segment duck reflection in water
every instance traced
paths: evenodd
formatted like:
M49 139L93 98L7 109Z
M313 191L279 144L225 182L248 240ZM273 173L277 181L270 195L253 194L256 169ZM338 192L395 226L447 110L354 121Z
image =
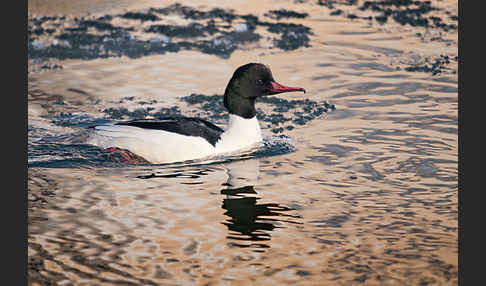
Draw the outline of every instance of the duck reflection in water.
M300 219L300 216L284 213L294 210L294 209L274 203L258 204L259 196L258 198L254 187L257 183L259 172L259 159L251 159L231 163L226 165L228 177L227 182L222 185L226 186L220 193L227 196L223 201L222 208L226 210L225 215L229 217L223 224L227 226L230 232L227 238L231 240L236 240L240 242L230 242L230 246L267 248L271 246L261 242L271 240L271 232L276 228L284 227L282 223L302 224L288 219Z

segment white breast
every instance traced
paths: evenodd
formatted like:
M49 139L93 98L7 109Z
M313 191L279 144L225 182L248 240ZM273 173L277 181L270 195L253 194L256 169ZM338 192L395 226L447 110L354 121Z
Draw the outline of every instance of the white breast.
M221 139L216 143L216 153L226 153L246 149L253 147L259 143L262 142L262 138L260 126L257 120L256 116L250 119L246 119L242 117L233 114L229 114L229 121L227 130L221 135Z

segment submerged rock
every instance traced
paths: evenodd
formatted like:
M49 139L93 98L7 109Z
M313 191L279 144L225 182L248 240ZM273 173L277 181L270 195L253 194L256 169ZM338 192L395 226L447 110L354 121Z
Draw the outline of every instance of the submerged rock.
M404 0L392 0L370 1L364 1L358 8L358 0L335 0L329 1L319 0L318 4L326 7L331 10L330 15L335 16L345 14L343 10L337 8L337 6L355 6L360 12L369 11L374 14L379 13L379 15L358 16L352 13L346 13L346 18L355 19L375 20L381 24L387 23L389 19L390 19L402 25L410 25L414 27L437 28L444 30L444 31L457 30L457 24L446 24L444 19L437 16L428 16L429 12L441 10L439 8L432 6L432 1ZM458 18L450 17L448 18L453 20ZM352 11L352 9L346 9Z
M183 49L194 50L227 58L237 49L244 48L246 44L262 40L258 27L265 28L277 37L270 38L274 48L289 50L311 46L309 37L312 33L310 28L301 24L260 21L259 17L252 15L240 15L230 11L217 8L207 11L202 11L191 7L175 4L164 8L157 9L151 8L146 11L135 12L131 11L118 15L107 15L96 18L88 16L79 18L69 21L64 18L30 18L28 25L28 54L29 58L82 59L91 59L118 56L126 56L134 58L155 54L163 54L167 52L177 52ZM164 16L177 15L193 21L185 25L175 25L164 23L157 23L147 26L133 25L118 26L114 20L118 18L144 21L164 21ZM306 14L283 10L269 11L268 17L273 19L306 17ZM146 40L137 39L134 33L153 33L158 35ZM37 39L48 36L50 40L41 42ZM233 24L236 19L241 21ZM43 26L56 27L51 29Z

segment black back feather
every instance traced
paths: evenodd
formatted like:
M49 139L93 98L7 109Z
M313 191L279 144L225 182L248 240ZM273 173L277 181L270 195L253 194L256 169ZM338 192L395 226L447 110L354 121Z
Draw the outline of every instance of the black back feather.
M162 118L158 120L139 120L115 123L118 125L122 125L133 126L146 129L160 130L177 133L182 135L189 136L201 137L208 141L211 145L215 146L224 130L217 126L205 120L199 118L181 117L172 117Z

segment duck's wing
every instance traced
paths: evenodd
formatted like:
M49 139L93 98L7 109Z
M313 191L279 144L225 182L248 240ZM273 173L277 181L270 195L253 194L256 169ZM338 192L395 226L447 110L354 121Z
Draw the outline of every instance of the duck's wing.
M219 140L224 130L210 122L200 118L180 117L168 117L156 120L136 120L116 123L115 125L119 125L132 126L144 129L159 130L175 133L187 136L192 136L201 137L208 141L211 145L215 146L217 141Z

